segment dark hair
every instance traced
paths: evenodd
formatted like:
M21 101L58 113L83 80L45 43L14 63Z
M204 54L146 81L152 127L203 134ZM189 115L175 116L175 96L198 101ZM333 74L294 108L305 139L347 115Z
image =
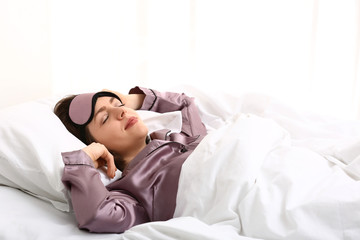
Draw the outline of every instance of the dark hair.
M70 95L58 101L54 108L54 112L62 122L68 131L71 133L80 140L87 145L88 145L93 142L94 142L94 139L91 135L87 127L85 126L80 126L72 122L69 116L69 108L71 101L78 95ZM110 152L114 155L116 167L121 170L123 170L125 166L125 163L120 156L113 152Z

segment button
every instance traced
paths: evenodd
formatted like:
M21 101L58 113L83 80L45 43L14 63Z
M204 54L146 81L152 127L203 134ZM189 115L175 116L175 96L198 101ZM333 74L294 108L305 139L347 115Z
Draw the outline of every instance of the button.
M182 146L180 150L181 153L184 153L188 151L185 146Z

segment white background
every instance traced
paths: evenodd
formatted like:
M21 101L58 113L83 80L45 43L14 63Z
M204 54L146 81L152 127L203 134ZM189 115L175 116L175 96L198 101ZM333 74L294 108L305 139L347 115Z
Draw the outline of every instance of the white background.
M110 88L125 92L134 85L139 85L161 89L180 84L188 84L214 91L225 91L233 94L251 91L272 95L296 107L345 118L360 118L360 0L248 0L137 0L131 1L109 0L0 0L0 55L1 107L52 95L62 95Z

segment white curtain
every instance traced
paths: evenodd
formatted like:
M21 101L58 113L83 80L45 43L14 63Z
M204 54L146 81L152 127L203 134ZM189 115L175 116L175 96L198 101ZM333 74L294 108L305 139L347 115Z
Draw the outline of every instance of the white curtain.
M53 91L61 94L111 88L126 91L130 86L141 85L161 89L180 84L189 84L212 91L226 91L232 94L251 91L272 95L296 107L347 118L360 118L360 0L354 0L158 0L142 0L130 1L108 0L51 0L51 52Z

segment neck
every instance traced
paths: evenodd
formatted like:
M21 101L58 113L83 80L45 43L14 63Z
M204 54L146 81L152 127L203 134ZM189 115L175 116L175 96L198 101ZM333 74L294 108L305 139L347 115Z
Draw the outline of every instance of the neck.
M127 151L126 154L121 154L122 158L122 160L124 163L125 167L141 152L146 146L146 141L142 141L141 144L137 145L138 146L130 151Z

